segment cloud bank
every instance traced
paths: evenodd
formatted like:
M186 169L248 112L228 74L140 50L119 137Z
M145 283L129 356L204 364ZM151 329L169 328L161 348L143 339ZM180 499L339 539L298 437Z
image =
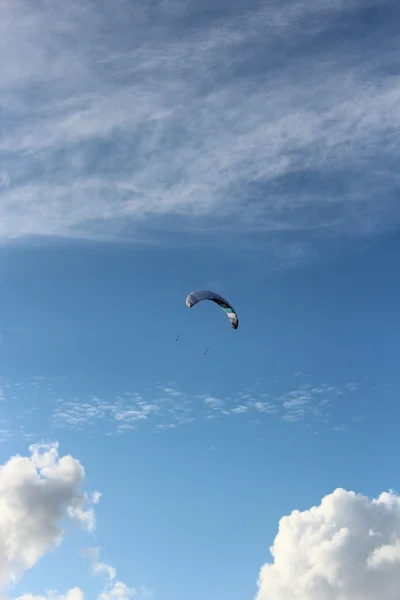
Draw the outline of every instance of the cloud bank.
M382 600L398 600L400 587L400 498L392 492L382 494L377 498L371 500L364 496L342 489L336 489L333 493L323 498L320 505L301 512L297 510L280 520L279 531L271 548L273 562L264 564L260 572L257 600Z

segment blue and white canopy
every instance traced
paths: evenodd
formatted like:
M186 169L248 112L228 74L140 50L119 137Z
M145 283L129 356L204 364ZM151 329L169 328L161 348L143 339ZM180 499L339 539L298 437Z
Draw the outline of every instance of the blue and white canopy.
M207 290L195 290L188 295L186 299L186 305L190 308L199 302L205 300L209 300L214 302L220 306L226 313L230 320L233 329L237 329L239 321L238 316L236 312L230 303L218 294L214 292Z

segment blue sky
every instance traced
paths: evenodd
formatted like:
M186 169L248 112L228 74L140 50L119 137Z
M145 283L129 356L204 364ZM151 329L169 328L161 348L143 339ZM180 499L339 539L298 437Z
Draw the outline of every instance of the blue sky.
M0 584L12 600L111 600L132 598L162 600L291 600L312 600L397 598L400 499L397 468L398 392L398 258L400 251L397 153L400 126L398 60L400 7L386 0L251 2L164 1L145 4L133 1L27 2L4 1L0 9L0 389ZM212 289L229 299L239 313L239 330L233 331L224 312L210 302L186 309L186 294L197 288Z

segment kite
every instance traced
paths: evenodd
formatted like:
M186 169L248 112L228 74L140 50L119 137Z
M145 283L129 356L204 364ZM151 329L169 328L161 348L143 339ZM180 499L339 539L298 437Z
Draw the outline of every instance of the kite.
M218 294L208 290L195 290L188 295L186 299L186 306L190 308L199 302L204 300L208 300L213 302L220 306L226 313L230 320L232 328L236 330L238 327L239 322L237 313L230 303L228 301Z

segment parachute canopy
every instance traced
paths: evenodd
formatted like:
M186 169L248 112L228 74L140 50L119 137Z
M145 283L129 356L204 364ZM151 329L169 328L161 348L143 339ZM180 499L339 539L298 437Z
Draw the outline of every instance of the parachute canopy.
M209 300L214 302L220 306L226 313L230 320L233 329L237 329L239 321L238 320L238 316L236 312L230 303L218 294L208 290L195 290L188 295L186 299L186 306L190 308L199 302L205 300Z

